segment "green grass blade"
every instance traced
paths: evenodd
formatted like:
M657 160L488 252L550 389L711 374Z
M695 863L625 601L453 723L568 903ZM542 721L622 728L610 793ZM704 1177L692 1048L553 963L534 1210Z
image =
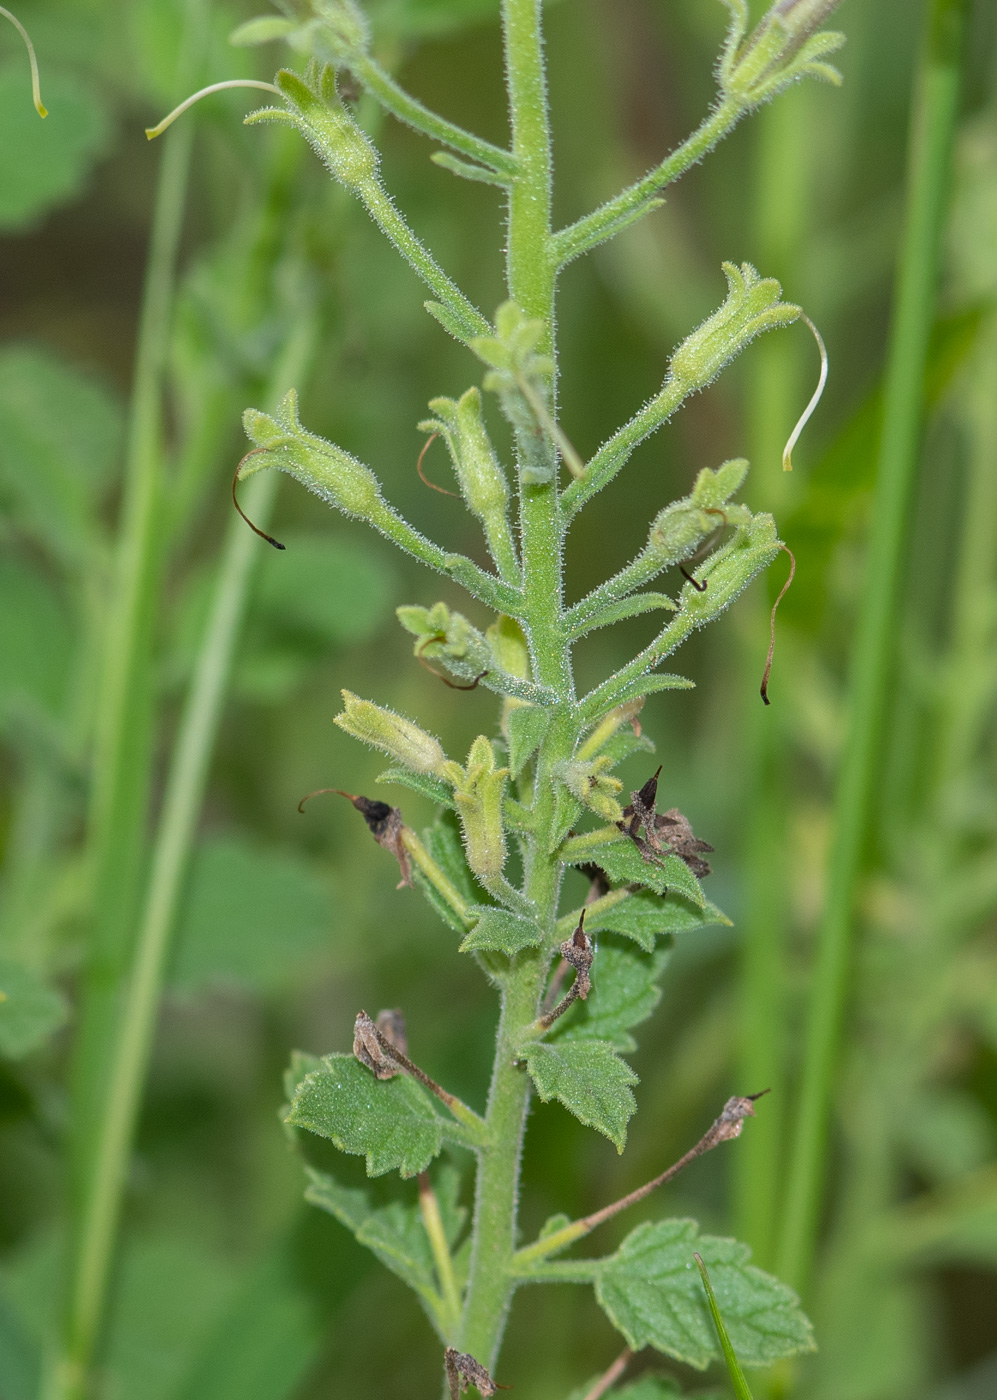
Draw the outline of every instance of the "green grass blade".
M737 1400L754 1400L728 1335L718 1307L707 1269L701 1257L697 1252L694 1256L702 1278L711 1314Z

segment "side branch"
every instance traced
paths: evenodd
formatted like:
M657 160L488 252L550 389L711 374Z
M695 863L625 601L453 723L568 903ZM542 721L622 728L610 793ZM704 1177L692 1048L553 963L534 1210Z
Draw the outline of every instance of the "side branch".
M693 386L669 378L658 393L601 446L585 467L583 474L568 485L561 498L561 513L566 526L582 507L612 480L625 465L636 448L668 420L680 406Z
M731 131L745 111L743 104L727 97L722 100L694 133L676 150L646 175L591 213L555 234L552 240L552 255L556 266L562 267L575 258L613 237L618 231L661 204L657 196L663 188L677 179L707 154Z
M739 1137L745 1117L754 1116L754 1103L762 1094L733 1097L727 1101L721 1113L701 1139L675 1163L655 1178L611 1204L550 1234L516 1253L512 1262L519 1276L531 1274L533 1264L567 1247L622 1211L642 1200L661 1186L671 1181L688 1165L723 1142Z
M350 69L363 86L395 117L412 128L481 164L511 179L518 175L518 163L511 152L478 137L432 111L404 90L373 58L366 54L351 60Z

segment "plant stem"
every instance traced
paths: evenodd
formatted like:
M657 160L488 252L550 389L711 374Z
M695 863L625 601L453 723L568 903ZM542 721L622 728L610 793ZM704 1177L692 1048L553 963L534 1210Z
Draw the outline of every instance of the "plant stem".
M418 1178L419 1201L422 1220L431 1246L441 1291L448 1315L446 1333L449 1340L459 1325L461 1314L461 1301L454 1272L453 1263L437 1199L427 1172L421 1172Z
M460 1344L492 1370L515 1283L511 1272L522 1145L530 1090L528 1077L514 1055L521 1032L536 1019L552 953L561 866L546 853L554 812L552 766L573 750L578 726L567 707L573 695L570 655L562 633L562 554L553 444L544 434L520 443L520 451L534 451L538 458L520 464L520 514L524 584L524 623L536 681L552 688L565 708L556 713L538 758L534 833L528 853L524 891L548 937L544 948L520 953L505 981L487 1115L491 1144L481 1151L477 1180L471 1267ZM542 319L545 329L544 351L553 355L554 273L550 255L551 148L543 59L539 0L503 0L502 13L513 153L522 174L509 193L507 279L509 294L529 317ZM538 486L523 481L523 466L546 468L550 479Z
M934 310L949 161L958 108L962 33L968 0L931 0L926 13L927 29L913 105L908 189L887 368L872 529L851 676L848 728L834 808L834 835L808 1015L803 1075L780 1252L780 1273L799 1290L808 1284L819 1227L834 1080L844 1014L854 931L853 908L869 821L884 703L889 679L901 571L922 420L922 393L929 334Z

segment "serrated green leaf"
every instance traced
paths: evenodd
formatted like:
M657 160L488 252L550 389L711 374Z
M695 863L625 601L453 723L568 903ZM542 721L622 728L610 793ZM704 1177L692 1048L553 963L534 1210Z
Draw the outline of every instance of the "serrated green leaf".
M794 1292L781 1282L750 1264L749 1247L731 1239L699 1235L696 1221L670 1220L640 1225L625 1239L619 1250L601 1264L596 1281L596 1295L601 1307L635 1351L648 1345L701 1370L721 1354L694 1256L697 1251L706 1263L730 1338L743 1366L761 1366L814 1349L812 1329Z
M365 1157L368 1175L377 1176L398 1168L402 1177L410 1177L425 1169L440 1152L445 1137L466 1145L466 1135L456 1123L444 1119L436 1111L430 1094L405 1073L389 1080L378 1080L350 1054L332 1054L324 1058L319 1069L307 1075L296 1091L286 1121L293 1127L305 1128L332 1141L340 1151Z
M604 931L618 933L632 939L647 952L653 951L657 936L681 933L715 924L730 926L730 919L708 900L700 909L674 893L664 898L648 890L638 890L631 893L617 904L600 912L586 913L586 929L591 934Z
M330 891L306 861L291 851L255 846L231 837L208 841L195 852L178 921L178 935L170 976L171 985L191 992L220 984L271 990L281 988L328 946L335 908Z
M655 744L646 734L636 735L627 726L619 730L600 747L599 754L608 757L614 768L637 752L655 752Z
M630 1029L649 1019L660 1001L661 992L658 981L670 957L670 943L648 957L603 941L598 948L591 972L592 988L585 1002L577 1002L567 1017L555 1024L555 1037L564 1041L607 1040L617 1051L628 1052L636 1049L636 1041L629 1033Z
M509 765L513 779L518 777L525 765L542 742L551 722L552 714L549 709L528 705L514 707L508 714L505 724L508 736Z
M609 1042L596 1040L537 1042L523 1050L528 1068L541 1100L547 1102L556 1098L585 1125L593 1127L609 1138L622 1154L626 1140L626 1125L636 1108L636 1102L629 1086L638 1082L638 1076L617 1054Z
M0 963L0 1054L10 1058L19 1058L40 1047L66 1021L67 1005L61 994L47 983L34 969L8 958L1 958Z
M676 856L666 855L658 862L646 862L633 843L625 839L587 848L568 863L577 864L594 863L604 870L613 886L638 884L661 895L671 892L681 895L702 909L707 901L699 883L685 864Z
M459 947L462 952L482 951L499 952L512 957L525 948L539 945L542 941L542 931L534 921L495 907L476 907L470 912L477 917L477 923Z
M343 1187L329 1173L308 1169L309 1182L305 1192L306 1201L332 1214L393 1273L421 1296L435 1325L440 1322L440 1301L436 1284L432 1251L418 1204L395 1201L383 1207L373 1208L366 1191ZM457 1204L461 1176L453 1167L444 1166L433 1183L448 1244L453 1248L462 1230L467 1212Z
M402 785L419 794L438 805L454 809L453 789L440 780L429 775L417 774L407 769L392 766L382 772L377 779L378 783Z

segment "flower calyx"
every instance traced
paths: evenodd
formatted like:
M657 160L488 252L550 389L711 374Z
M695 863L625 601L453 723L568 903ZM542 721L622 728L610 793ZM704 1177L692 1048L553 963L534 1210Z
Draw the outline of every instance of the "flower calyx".
M447 758L440 742L417 725L387 709L365 700L344 689L342 693L345 710L333 718L335 724L353 737L379 750L414 772L439 777L453 781L453 773L462 771Z
M454 798L463 831L465 849L469 866L486 888L501 878L506 855L502 805L509 769L497 766L492 743L482 734L475 739L470 749L466 766L463 770L454 765Z
M719 77L723 96L747 111L772 97L793 82L809 76L839 86L842 80L839 71L824 60L843 46L846 37L838 31L821 31L820 27L841 0L776 0L750 35L746 37L749 17L746 0L721 0L732 13L719 68Z
M609 755L603 754L591 760L560 763L554 770L554 775L572 794L577 800L607 821L618 823L623 819L623 810L616 799L623 786L622 782L610 774L614 761Z
M328 503L349 515L369 521L385 506L379 484L373 472L344 450L304 428L299 420L297 393L290 389L273 415L249 408L243 414L244 430L256 449L244 458L238 473L240 481L270 467L286 472Z
M679 383L686 395L707 387L736 356L758 335L768 330L792 325L802 314L802 309L795 304L783 302L781 285L775 278L762 278L751 264L724 262L722 266L728 285L728 294L724 304L689 336L675 351L669 365L669 380Z
M380 1011L375 1022L362 1010L355 1019L353 1049L354 1057L381 1080L393 1078L403 1072L402 1066L391 1056L391 1049L397 1050L402 1056L407 1055L407 1040L403 1014L398 1008Z
M494 1381L485 1367L471 1354L460 1353L454 1347L447 1347L445 1354L445 1365L451 1400L458 1400L471 1384L476 1388L483 1400L490 1400L497 1390L508 1388Z
M543 321L529 318L516 303L510 300L502 304L496 312L495 335L475 336L467 343L488 368L483 383L485 389L497 395L503 412L513 428L520 443L536 441L553 422L549 400L549 384L554 372L554 363L550 356L537 350L547 333ZM535 452L527 452L522 470L523 480L532 485L545 484L553 479L553 466L542 465Z

